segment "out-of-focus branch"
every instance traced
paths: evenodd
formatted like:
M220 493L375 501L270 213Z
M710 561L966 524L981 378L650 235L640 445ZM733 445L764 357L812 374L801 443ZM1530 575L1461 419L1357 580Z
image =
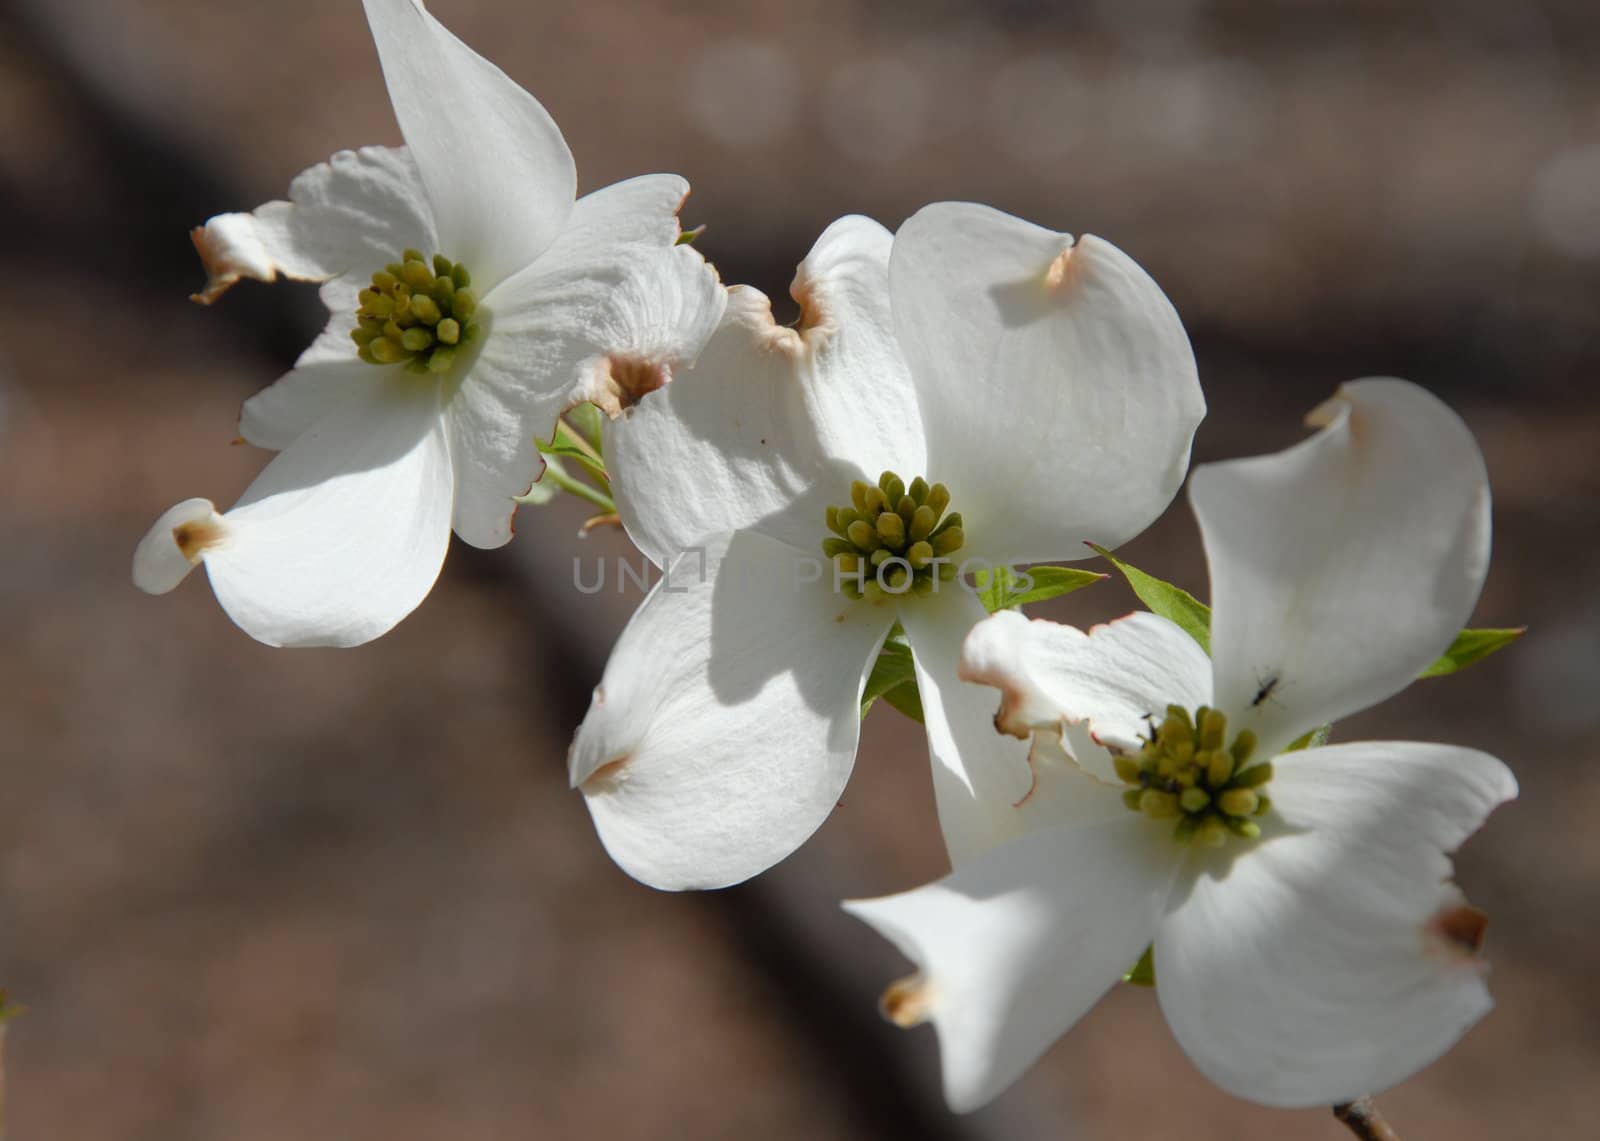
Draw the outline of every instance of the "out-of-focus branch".
M1333 1106L1334 1116L1354 1134L1365 1141L1400 1141L1398 1134L1385 1121L1370 1098L1361 1098L1354 1102Z

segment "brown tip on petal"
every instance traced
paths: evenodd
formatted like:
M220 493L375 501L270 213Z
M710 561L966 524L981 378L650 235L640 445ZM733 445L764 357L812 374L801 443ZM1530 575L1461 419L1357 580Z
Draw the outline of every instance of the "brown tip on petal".
M1051 262L1044 275L1044 283L1049 290L1057 290L1068 286L1073 278L1074 260L1074 248L1069 247Z
M644 396L666 386L672 377L666 365L659 362L613 354L601 360L594 369L587 398L614 420L638 403Z
M922 975L917 973L892 983L884 992L880 1000L880 1011L885 1018L903 1029L909 1029L927 1020L931 1005L930 989Z
M1020 809L1031 800L1039 786L1039 771L1034 756L1034 746L1031 745L1027 759L1029 770L1030 781L1028 789L1020 799L1013 803L1013 809ZM996 721L996 727L999 731L999 719L997 714Z
M830 323L829 314L824 301L809 281L802 281L797 277L790 290L791 296L799 307L800 313L793 329L804 339L809 338L814 332L826 329Z
M224 531L218 520L214 518L187 522L174 527L172 532L174 541L185 558L191 563L197 562L205 551L219 544L224 539Z
M1429 919L1423 929L1434 947L1442 951L1453 960L1476 962L1484 944L1488 920L1487 913L1465 903L1443 908Z
M585 795L600 795L616 791L627 778L626 767L632 759L632 755L628 754L603 764L580 783L580 788Z
M1305 425L1310 428L1319 429L1330 427L1338 421L1340 417L1350 410L1350 402L1341 388L1337 393L1312 409L1304 418Z
M1004 673L972 666L964 656L958 663L957 674L959 680L998 689L1001 693L1001 701L993 719L994 728L999 733L1025 740L1031 736L1033 727L1019 714L1019 709L1025 705L1025 694Z
M229 261L225 254L211 238L205 225L190 230L191 241L200 258L208 279L202 290L190 295L190 300L205 305L210 305L241 279L241 268Z

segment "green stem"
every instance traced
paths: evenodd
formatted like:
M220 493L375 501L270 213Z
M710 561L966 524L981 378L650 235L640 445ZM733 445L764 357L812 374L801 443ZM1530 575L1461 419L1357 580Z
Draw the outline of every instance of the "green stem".
M566 437L565 442L581 454L575 457L600 485L603 493L609 496L611 492L610 484L603 457L597 449L576 429L563 417L557 420L557 439L564 432Z
M549 480L562 490L583 499L600 508L605 512L611 514L616 513L616 506L610 497L580 481L575 479L551 465L546 468L543 478Z

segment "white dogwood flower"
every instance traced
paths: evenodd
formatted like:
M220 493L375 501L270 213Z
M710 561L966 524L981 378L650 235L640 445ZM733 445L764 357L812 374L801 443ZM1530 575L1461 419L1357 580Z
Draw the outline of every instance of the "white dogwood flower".
M1406 742L1353 743L1283 751L1305 733L1398 693L1449 645L1478 598L1489 555L1489 495L1481 455L1463 423L1436 398L1403 381L1353 382L1312 416L1321 433L1279 454L1199 467L1190 484L1213 579L1212 657L1172 621L1142 612L1085 632L1002 612L975 627L964 648L963 676L1002 690L998 727L1034 738L1035 787L1017 809L1026 834L963 863L944 881L897 896L844 905L898 946L921 970L885 994L885 1012L904 1026L931 1019L939 1032L946 1097L955 1110L971 1110L997 1095L1100 998L1151 944L1159 1003L1181 1047L1205 1074L1228 1092L1266 1105L1294 1107L1343 1103L1395 1084L1438 1057L1491 1007L1478 952L1485 920L1450 882L1452 853L1517 786L1503 763L1471 748Z
M636 544L668 572L622 633L570 754L570 772L612 857L634 877L664 889L702 888L737 883L787 856L819 826L838 799L856 758L863 681L897 620L912 647L928 732L941 822L951 851L964 855L993 840L995 818L1024 793L1030 776L1022 748L996 763L983 692L955 678L961 640L986 611L954 577L958 569L1084 556L1084 540L1120 544L1152 522L1180 487L1203 404L1191 349L1176 313L1154 282L1125 254L1093 236L1077 241L979 205L946 203L923 208L894 236L864 217L833 223L800 266L791 290L802 311L797 329L777 326L763 294L735 287L723 324L694 368L609 427L617 507Z
M218 600L242 629L268 644L358 644L383 634L422 601L438 575L452 531L476 547L497 547L511 538L514 500L543 470L534 439L549 437L562 410L589 399L615 414L692 360L720 318L725 293L699 254L675 243L686 182L672 175L643 176L576 199L573 159L554 122L534 98L439 24L417 0L366 0L367 14L405 146L342 152L294 180L289 201L213 218L192 235L210 276L200 300L210 302L243 277L317 281L332 320L290 373L245 404L239 432L248 442L280 452L230 511L219 514L207 500L188 500L159 519L134 556L134 581L153 594L172 589L194 564L205 562Z

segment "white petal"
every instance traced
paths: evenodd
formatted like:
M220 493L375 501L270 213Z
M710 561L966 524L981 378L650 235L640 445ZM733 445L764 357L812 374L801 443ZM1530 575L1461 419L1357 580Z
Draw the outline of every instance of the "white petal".
M974 553L1013 562L1082 557L1086 540L1113 547L1141 531L1164 510L1185 477L1192 434L1205 411L1192 352L1176 312L1154 282L1127 255L1096 237L1074 240L980 205L941 202L920 210L896 234L889 273L895 326L918 389L928 441L929 478L948 483Z
M437 577L448 545L451 495L449 456L435 385L391 370L389 381L373 392L373 399L348 404L300 436L265 469L225 518L226 540L202 553L215 593L230 617L251 636L269 645L358 645L385 633L422 602Z
M1025 832L1067 824L1078 825L1126 817L1129 812L1121 798L1127 787L1115 774L1109 754L1084 733L1077 733L1070 725L1062 734L1041 730L1033 735L1027 756L1034 784L1017 807Z
M1141 735L1148 735L1147 715L1161 721L1167 706L1175 703L1190 711L1211 701L1211 661L1195 641L1172 622L1142 610L1085 632L1043 620L1029 620L1017 611L1001 611L977 625L963 645L962 678L999 689L1002 696L995 726L1020 737L1037 728L1055 729L1060 722L1085 723L1096 741L1134 749ZM1115 780L1110 772L1098 774Z
M227 526L209 499L191 498L172 507L155 522L136 548L132 572L135 585L148 593L158 595L172 591L200 561L205 549L222 540Z
M906 482L926 473L927 457L915 387L894 335L887 273L893 237L878 223L862 216L846 216L835 221L824 231L798 269L789 291L802 310L797 332L803 355L806 401L817 435L828 455L855 467L874 483L883 470L896 471ZM848 497L848 486L832 502L844 503Z
M442 248L422 253L439 252L469 267L480 295L533 261L555 241L572 210L577 184L572 156L554 121L534 97L438 23L417 0L365 0L365 7L398 123L426 186Z
M954 1112L973 1111L1002 1092L1134 965L1156 930L1179 853L1147 820L1122 811L1120 820L1035 832L983 854L938 883L896 896L844 903L845 909L868 923L918 965L919 975L892 986L884 995L884 1013L904 1026L931 1019L939 1033L945 1097Z
M1462 897L1448 882L1451 852L1479 826L1494 806L1516 795L1516 784L1504 765L1484 753L1448 746L1385 742L1333 746L1280 756L1269 792L1274 806L1269 837L1200 873L1157 936L1155 961L1160 1003L1182 1047L1211 1080L1237 1096L1276 1107L1324 1106L1383 1091L1439 1057L1491 1007L1481 965L1469 949L1451 941L1439 916L1461 915Z
M825 509L848 501L851 481L891 468L913 479L923 465L914 396L892 340L887 310L886 270L889 235L873 221L851 217L834 222L799 268L793 290L805 313L799 331L775 324L767 297L748 287L733 287L722 324L697 363L608 427L607 455L615 460L614 488L620 513L634 541L658 564L705 535L754 525L803 549L813 550L825 536Z
M354 345L346 339L346 359L305 362L243 403L240 420L240 437L259 447L281 451L309 429L349 403L374 400L376 391L392 380L390 371L368 364L353 355Z
M659 566L708 535L760 526L764 531L821 557L826 507L842 497L825 477L825 458L803 403L797 357L781 347L783 330L774 325L767 297L742 285L731 289L725 318L696 364L606 427L606 453L619 514L633 542ZM845 495L852 475L844 472Z
M960 866L964 861L1022 832L1025 823L1018 809L1034 785L1025 743L994 731L992 691L958 680L961 645L967 634L986 614L980 600L958 583L947 583L935 594L908 600L900 606L900 617L913 653L932 763L935 798L941 827L953 865Z
M395 260L404 248L432 249L437 246L431 212L415 165L405 149L370 147L355 151L342 151L297 176L290 185L288 201L271 201L249 214L237 213L216 216L190 234L208 275L207 285L194 299L209 304L243 277L271 283L280 275L296 280L325 281L347 274L352 277L347 289L351 300L374 271ZM354 348L345 337L346 356L354 357ZM344 334L354 325L353 315L344 326Z
M624 630L572 747L569 764L571 783L582 791L603 843L621 868L648 885L669 890L719 887L742 881L786 857L810 836L835 806L853 765L859 733L859 700L865 674L893 619L892 608L848 601L821 584L794 580L799 551L753 532L715 539L679 557Z
M698 356L722 314L726 296L714 272L691 247L674 245L679 232L676 213L688 185L673 175L637 177L580 199L566 230L538 263L493 290L483 299L490 330L449 408L457 467L456 531L463 539L481 547L499 546L511 537L512 496L523 493L543 470L533 439L550 439L558 416L572 405L590 398L620 411L619 395L628 401L668 380Z
M1230 714L1230 728L1252 727L1269 754L1309 729L1366 708L1401 690L1447 648L1472 611L1486 573L1489 547L1489 492L1483 460L1473 437L1457 415L1420 387L1397 380L1369 380L1348 384L1313 417L1325 429L1294 447L1273 455L1202 466L1194 475L1189 493L1201 527L1210 568L1213 614L1211 637L1217 705Z

